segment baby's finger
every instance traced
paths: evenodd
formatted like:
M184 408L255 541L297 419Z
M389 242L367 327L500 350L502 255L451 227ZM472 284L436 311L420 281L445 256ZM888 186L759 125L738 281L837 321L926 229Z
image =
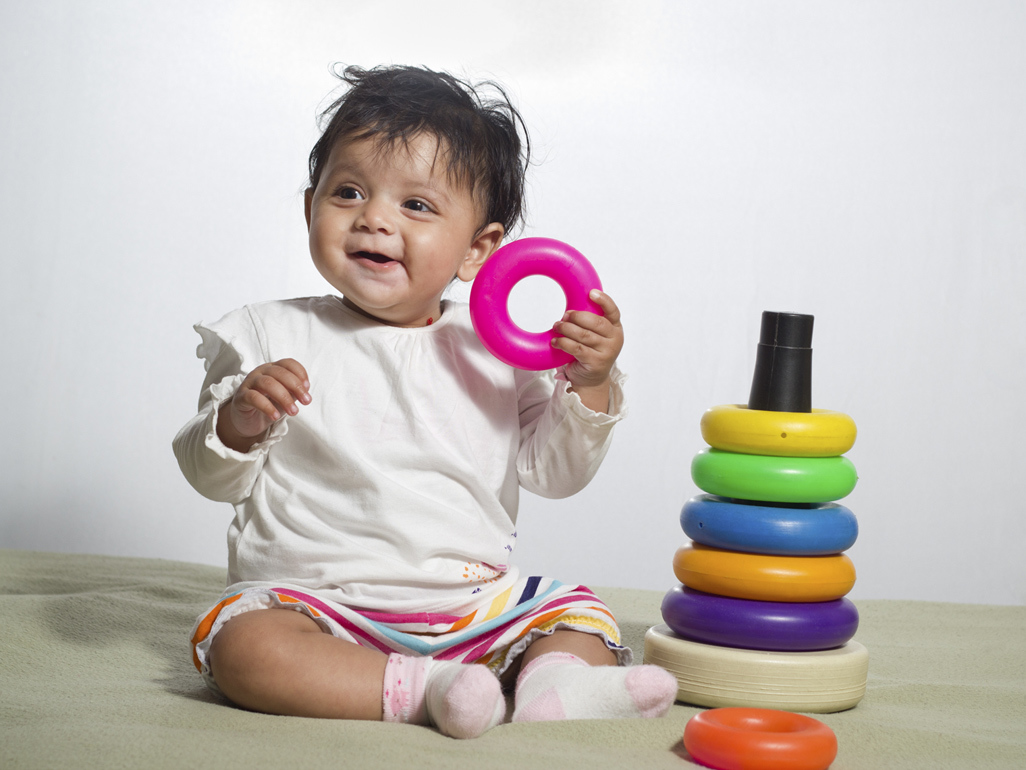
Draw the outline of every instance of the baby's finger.
M297 400L307 404L309 396L296 376L284 368L272 366L255 376L249 386L249 392L257 392L271 402L277 410L293 415L298 414Z
M576 333L583 333L590 332L602 337L611 337L615 335L615 326L604 316L585 311L570 311L555 325L555 329L566 336L572 336Z
M591 366L595 364L598 358L594 349L585 345L578 341L566 336L558 336L553 339L551 344L555 348L570 354L580 364Z
M265 429L267 425L280 419L281 413L277 405L270 399L259 391L250 389L238 393L232 403L233 411L238 413L243 422L236 425L237 429L244 435L251 435L245 431L248 425L251 431L259 432Z
M607 317L579 311L568 315L568 319L557 323L554 328L557 333L577 343L582 347L596 352L604 358L616 358L623 346L623 332L621 326L612 324ZM574 355L582 360L575 352Z
M285 359L266 366L263 371L272 377L285 387L293 400L308 405L311 401L309 390L310 385L305 370L299 363L292 359Z
M570 322L582 328L596 332L605 337L615 337L622 333L620 325L620 312L617 306L609 296L598 290L593 290L590 297L604 311L601 315L582 310L568 311L561 320L563 323Z
M609 338L597 331L586 327L583 320L581 324L571 321L560 321L555 328L560 337L554 338L553 342L556 346L569 352L580 360L582 354L601 347ZM594 315L588 314L591 319L596 319Z
M589 299L594 302L602 308L605 318L613 325L619 325L621 320L621 316L619 308L609 295L597 289L593 289L589 295Z
M304 367L296 359L287 358L276 361L273 365L287 370L296 377L303 390L308 390L310 387L309 377Z

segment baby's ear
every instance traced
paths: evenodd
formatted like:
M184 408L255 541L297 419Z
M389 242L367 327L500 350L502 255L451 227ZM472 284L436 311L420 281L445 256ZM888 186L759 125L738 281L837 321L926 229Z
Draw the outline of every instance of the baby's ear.
M473 280L487 259L494 253L501 243L505 232L502 224L494 221L481 229L475 237L467 253L466 257L457 272L457 277L466 282Z
M304 197L304 201L305 217L308 230L309 230L311 221L311 215L312 201L314 190L312 187L308 187L305 192Z

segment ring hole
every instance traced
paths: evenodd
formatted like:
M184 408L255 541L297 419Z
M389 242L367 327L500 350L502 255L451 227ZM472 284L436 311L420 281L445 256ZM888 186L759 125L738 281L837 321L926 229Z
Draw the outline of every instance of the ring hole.
M561 318L567 306L566 296L557 282L547 276L535 275L526 277L513 286L509 296L508 308L511 319L521 330L532 333L542 333L550 330L555 322Z

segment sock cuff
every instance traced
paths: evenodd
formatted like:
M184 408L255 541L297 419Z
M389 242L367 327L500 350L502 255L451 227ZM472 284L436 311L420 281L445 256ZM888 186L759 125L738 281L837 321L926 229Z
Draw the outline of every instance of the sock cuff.
M391 653L386 663L382 692L383 721L388 722L408 723L424 725L428 723L425 699L426 673L431 659Z
M519 688L521 684L535 672L553 665L569 665L588 666L588 664L581 658L571 653L555 651L537 657L521 670L517 678L517 687Z

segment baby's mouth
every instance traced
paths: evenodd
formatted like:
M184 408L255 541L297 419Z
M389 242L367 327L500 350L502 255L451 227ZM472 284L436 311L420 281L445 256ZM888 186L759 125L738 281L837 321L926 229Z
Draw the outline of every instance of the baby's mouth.
M377 253L365 251L359 251L354 253L357 258L364 259L380 264L384 264L395 261L387 256Z

